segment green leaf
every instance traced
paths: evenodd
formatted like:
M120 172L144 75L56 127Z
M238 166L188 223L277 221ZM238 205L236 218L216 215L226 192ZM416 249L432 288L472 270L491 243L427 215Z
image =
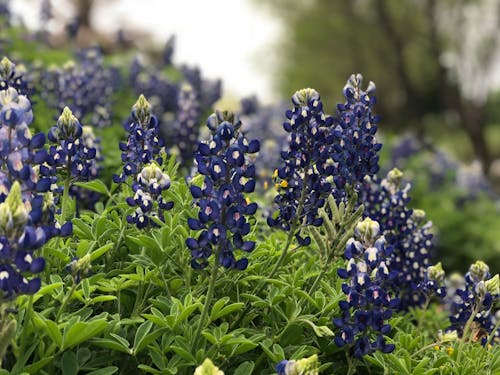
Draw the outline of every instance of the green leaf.
M63 343L61 349L63 351L80 344L96 336L100 333L106 328L107 324L106 319L99 319L89 322L77 322L71 325L69 325L65 328L63 336Z
M255 367L253 362L247 361L245 362L244 362L237 367L234 373L234 375L245 375L252 374L253 372L254 367Z
M299 319L295 320L298 322L302 322L308 324L313 330L318 337L332 337L335 335L331 329L329 327L325 326L318 326L311 321L307 319Z
M133 351L136 355L138 351L138 347L142 344L141 343L146 337L154 324L150 321L145 321L137 328L136 333L134 338Z
M53 362L54 358L54 356L50 356L44 358L39 361L32 364L23 368L23 369L26 373L33 374L38 373L39 369L40 370L48 364ZM9 374L8 371L7 374Z
M93 261L97 259L106 253L113 248L114 244L113 243L109 243L101 247L95 251L91 253L90 257L91 261Z
M61 348L62 344L62 336L60 331L56 323L51 320L47 319L44 322L47 329L47 332L50 337L55 344L60 348Z
M65 284L62 282L58 282L56 283L55 283L43 286L33 297L33 303L34 303L40 299L42 297L50 293L55 289L62 287Z
M98 303L102 302L113 301L117 299L117 297L112 295L101 295L103 296L98 296L93 298L90 300L90 304Z
M78 373L78 362L75 353L68 351L63 354L61 362L62 368L62 374L65 375L73 375Z
M92 344L109 349L110 349L128 354L131 354L131 350L127 347L129 346L124 346L121 342L117 342L117 341L105 338L95 338L91 340Z
M185 349L178 346L170 346L171 351L172 350L178 355L182 358L190 362L187 364L192 364L196 363L196 359L194 357L190 352Z
M210 315L210 321L214 321L220 318L233 312L239 311L243 309L244 305L245 304L241 302L237 302L224 307L217 310L215 310L215 304ZM226 302L225 300L224 303Z
M81 187L88 190L94 191L107 196L109 197L110 193L107 187L101 180L97 179L87 182L75 182L74 185L77 186Z
M87 375L110 375L116 373L119 369L118 367L114 366L109 366L104 368L103 368L87 373Z

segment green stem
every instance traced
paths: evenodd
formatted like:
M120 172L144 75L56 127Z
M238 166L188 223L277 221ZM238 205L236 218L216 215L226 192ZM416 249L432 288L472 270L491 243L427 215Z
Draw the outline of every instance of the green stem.
M205 301L200 318L196 332L194 337L193 346L193 350L196 350L198 343L199 338L203 329L205 325L205 321L207 317L209 308L210 308L214 292L216 279L217 279L218 269L218 264L217 259L215 259L211 271L211 276L209 282L208 288Z
M421 314L418 320L417 327L421 332L423 320L426 312L428 308L430 301L430 297L428 296L427 295L426 300L422 308L421 309Z
M313 296L312 295L315 291L323 277L326 272L328 266L335 258L335 251L332 251L329 255L321 271L316 278L308 293L309 296Z
M56 323L58 323L62 313L64 310L72 295L76 289L78 285L77 283L73 282L72 288L70 290L65 297L64 301L63 301L57 314L55 319Z
M68 201L69 197L69 193L71 176L71 168L70 161L68 161L66 168L67 177L66 178L64 183L64 187L62 199L61 221L61 225L65 223L67 215L67 207L69 203Z
M457 351L458 351L456 362L460 363L461 356L464 343L468 337L469 333L471 327L475 317L477 314L479 310L479 308L482 304L482 299L480 302L475 305L471 315L466 323Z
M352 359L347 351L344 353L346 354L346 358L348 366L348 370L347 375L355 374L356 367Z
M500 328L500 319L496 324L494 328L490 334L490 336L488 338L486 345L486 347L491 344L495 336L496 331Z

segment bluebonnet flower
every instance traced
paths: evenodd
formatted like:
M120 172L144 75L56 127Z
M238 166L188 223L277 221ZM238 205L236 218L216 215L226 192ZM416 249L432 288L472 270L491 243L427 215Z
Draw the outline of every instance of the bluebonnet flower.
M487 343L489 335L492 335L492 343L500 343L500 327L493 333L498 317L494 315L500 301L500 287L498 274L492 278L488 267L483 261L477 261L470 266L469 270L464 277L455 274L450 277L447 299L448 305L450 312L450 325L449 330L455 330L461 336L465 334L470 334L470 329L477 330L478 334L475 339L480 340L483 345ZM468 322L472 317L472 326L467 333L465 330ZM462 337L467 340L470 337Z
M252 96L246 97L242 99L241 99L240 103L241 107L240 114L243 116L249 116L257 113L260 108L259 102L257 97L254 95Z
M417 291L426 295L428 299L433 296L438 296L442 301L446 296L446 287L444 283L445 279L445 273L442 267L441 262L440 262L435 265L428 267L424 279L418 284Z
M296 231L301 225L311 225L318 226L322 225L322 220L318 215L318 209L324 206L326 197L330 194L332 187L327 178L332 175L335 169L331 157L331 146L334 140L334 136L330 129L334 120L323 112L323 106L318 92L313 89L308 88L297 91L292 97L293 109L286 112L288 121L283 124L285 131L290 133L289 146L287 150L280 152L283 164L275 173L277 180L276 186L279 191L274 200L278 207L278 211L267 219L268 224L273 227L278 227L286 231ZM309 237L303 238L296 232L297 239L302 246L311 242Z
M11 87L15 89L19 95L26 96L29 100L29 96L33 93L33 89L30 86L30 82L23 77L23 72L20 72L18 68L16 71L16 65L11 62L6 56L0 62L0 90L5 90Z
M120 142L119 146L122 153L123 171L119 176L114 174L113 179L115 183L125 182L129 176L137 176L145 165L155 160L159 165L163 165L163 160L160 155L160 152L164 146L163 141L159 136L159 131L157 118L152 113L150 104L142 94L132 108L132 114L125 124L125 128L128 134L127 142Z
M101 142L100 138L96 137L93 130L93 127L89 126L82 126L82 134L79 143L88 150L95 149L95 155L92 159L87 159L87 175L84 179L90 181L98 178L102 170L100 163L103 159L101 152ZM100 199L100 194L96 192L73 185L70 189L70 194L76 199L77 208L84 207L90 208Z
M36 277L28 280L30 274L36 274L42 271L45 263L43 258L36 258L34 251L42 246L51 238L57 235L67 235L71 233L71 223L60 226L55 220L53 198L50 190L55 180L50 174L46 165L47 152L44 148L45 138L43 133L32 136L28 127L33 118L30 102L25 96L19 94L12 86L0 92L0 285L3 299L14 299L18 294L34 293L40 288L40 280Z
M212 105L221 97L222 87L222 82L219 80L209 80L202 77L200 69L197 67L191 67L186 65L182 65L180 69L183 75L185 81L189 82L195 91L198 99L200 103L201 108L205 110L207 109L211 109Z
M157 116L161 120L166 113L173 113L177 110L178 86L164 75L160 69L156 68L151 68L147 69L137 57L132 62L130 70L130 81L135 93L146 96L149 100L152 106L152 110Z
M315 354L307 358L303 358L299 360L282 360L277 364L275 369L278 375L319 375L318 362L318 356Z
M365 216L379 222L382 233L394 249L387 262L388 267L397 274L394 284L393 290L398 292L401 299L400 309L404 310L411 306L419 306L423 304L426 298L424 294L418 292L418 285L425 280L427 269L430 265L430 260L433 243L432 223L426 220L425 212L421 210L414 210L409 207L410 198L408 194L411 186L403 183L403 173L397 169L392 169L381 182L375 177L366 179L361 194L361 200L365 207Z
M398 298L393 298L387 287L394 275L389 269L386 262L391 253L392 247L386 245L385 237L380 236L380 227L376 221L366 218L356 226L354 238L350 239L346 245L345 256L348 261L346 269L338 268L338 275L349 282L342 283L342 290L347 296L347 300L338 302L342 312L342 317L333 319L333 323L339 331L334 340L337 346L350 348L355 356L359 358L378 350L387 353L394 351L394 345L386 343L384 336L390 332L391 326L387 322L392 315L393 308L399 304Z
M199 124L201 116L201 109L195 93L190 84L183 84L179 90L177 102L177 110L175 114L175 119L171 122L166 122L160 128L160 133L170 147L170 151L175 148L178 154L178 160L184 167L188 168L193 159L199 136L200 128Z
M53 144L49 149L49 156L46 163L65 174L65 178L71 178L78 181L88 181L92 176L93 169L95 168L95 160L97 152L95 145L89 144L82 139L83 129L79 121L68 107L65 107L57 122L57 124L50 129L48 134L48 138Z
M198 219L190 218L188 224L191 230L202 230L196 238L187 238L186 243L191 252L193 268L205 268L211 255L215 254L215 261L217 265L242 270L246 269L248 261L245 257L236 260L235 253L238 249L248 253L256 247L254 241L245 241L244 237L250 232L250 224L245 216L255 214L258 204L248 202L245 198L245 193L253 193L255 186L255 168L248 160L246 155L258 152L260 143L256 140L248 141L240 130L241 122L235 118L232 113L218 111L207 119L207 125L212 134L211 140L199 144L195 157L198 172L205 177L201 187L193 184L190 189L193 197L199 209Z
M376 85L370 81L366 91L361 90L362 76L358 74L350 77L343 91L346 100L345 104L337 104L337 114L334 119L334 133L337 140L334 145L333 157L336 167L334 178L335 185L334 196L338 199L343 198L345 194L344 190L346 183L355 188L362 183L365 177L375 175L379 169L379 158L378 153L382 146L375 137L379 116L372 114L372 108L376 101L374 94Z
M151 219L152 216L156 216L159 220L164 221L164 211L169 210L173 207L173 203L164 199L162 192L170 188L170 177L162 171L159 165L154 161L145 165L137 176L137 180L132 186L134 193L134 197L127 198L127 203L132 207L137 207L135 211L132 215L127 216L127 222L136 224L139 229L144 228L150 224L152 225L156 224Z
M42 74L41 83L43 87L42 96L49 106L60 111L66 106L70 108L77 118L91 125L101 127L109 125L111 120L112 97L113 91L116 87L116 70L104 66L102 53L96 48L90 48L79 52L76 56L77 61L71 61L65 64L62 69L52 67Z

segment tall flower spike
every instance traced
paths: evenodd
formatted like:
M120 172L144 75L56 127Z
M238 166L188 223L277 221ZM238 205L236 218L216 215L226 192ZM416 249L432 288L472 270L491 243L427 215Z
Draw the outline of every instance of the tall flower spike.
M491 337L491 343L500 343L500 328L495 328L498 321L498 316L495 316L495 308L500 302L498 274L492 278L488 267L483 261L478 261L471 265L464 278L452 275L453 279L449 281L449 291L446 298L450 311L450 319L451 325L447 330L456 330L461 337L464 334L467 323L473 315L473 328L478 330L479 335L474 338L479 341L484 345L488 342L488 338ZM466 340L469 337L462 337Z
M37 274L44 269L45 262L43 258L37 258L33 252L54 236L68 234L68 226L60 228L55 221L50 187L55 181L47 172L46 161L47 153L44 147L45 137L42 133L32 136L28 127L33 117L29 100L24 96L19 94L12 86L0 91L0 291L2 301L12 299L21 294L31 294L37 292L41 284L39 278L35 277L30 279L30 275Z
M88 172L85 179L90 181L98 178L102 169L100 162L103 160L101 152L101 140L95 136L92 126L82 126L82 133L80 143L89 150L95 149L95 157L88 160L87 168ZM97 201L99 200L100 194L94 191L89 190L73 185L70 190L70 194L75 197L77 208L83 207L92 208Z
M432 223L426 220L425 212L421 210L413 210L408 207L410 200L408 193L411 185L403 182L403 173L395 168L388 172L387 177L381 181L375 177L366 178L360 196L365 209L364 215L379 222L381 231L388 243L392 245L394 250L387 261L387 266L397 274L392 289L399 295L401 303L398 309L405 310L412 306L421 306L427 298L427 291L418 289L426 280L427 269L430 265L430 260L432 248Z
M99 127L109 125L111 118L112 94L119 80L115 80L116 70L104 66L103 56L99 48L90 48L81 51L75 55L75 61L69 61L61 68L54 67L42 73L41 82L43 89L40 94L49 107L62 111L65 106L69 107L78 119Z
M112 176L115 183L125 182L129 176L137 176L145 165L155 160L161 166L163 161L159 154L163 146L163 142L159 137L159 131L157 118L152 113L150 104L142 94L139 98L132 108L132 114L125 124L125 128L128 134L127 142L120 142L119 146L122 153L123 170L121 174Z
M165 123L160 127L160 132L169 145L170 149L173 147L177 148L180 164L186 168L190 168L194 157L194 153L197 145L200 130L199 125L201 113L200 105L195 92L190 84L183 84L180 89L177 101L177 110L174 121Z
M335 145L333 154L336 167L334 180L335 184L334 195L338 200L345 196L345 185L348 184L356 189L366 176L373 176L379 169L379 158L378 153L382 146L375 138L379 117L372 114L372 108L376 101L374 96L375 84L370 82L366 91L361 90L362 76L353 74L348 80L343 92L346 99L346 103L337 105L337 115L334 120L335 128L333 132L337 141Z
M258 152L260 146L258 141L254 140L248 141L240 131L241 124L232 113L224 112L217 112L208 118L207 125L213 135L208 142L199 144L195 157L198 172L204 176L202 187L193 184L190 189L199 211L198 219L190 218L188 224L191 230L202 230L196 238L187 238L186 243L191 252L193 268L205 268L211 255L215 254L215 263L228 268L243 270L247 268L248 261L246 257L236 260L235 253L238 249L248 253L254 249L255 243L251 241L245 241L244 237L250 232L250 224L245 216L255 214L257 207L257 203L249 203L244 194L253 192L255 187L255 167L249 161L246 155Z
M385 238L379 235L379 223L367 218L356 226L355 236L348 241L345 251L345 256L348 261L346 269L338 269L338 275L347 282L342 285L342 291L347 295L347 299L339 302L342 313L342 317L333 319L333 323L339 329L334 341L337 346L350 348L354 356L359 358L379 350L386 353L394 351L394 345L386 343L384 336L390 332L391 326L387 322L392 314L392 310L400 302L391 296L387 288L387 284L394 275L389 270L386 261L392 250L390 246L386 247Z
M53 144L49 149L49 153L48 164L66 174L66 178L71 178L78 181L87 181L91 177L91 173L95 165L95 159L97 152L96 147L89 147L82 137L83 129L79 121L68 107L65 107L55 126L51 128L48 134L48 138Z
M41 246L52 237L61 233L55 222L53 206L46 203L52 200L50 190L57 180L51 173L46 164L48 156L44 147L45 141L45 135L41 133L32 136L29 127L33 117L29 100L24 95L19 95L12 86L7 89L0 91L0 198L2 202L9 193L12 185L16 180L20 185L24 201L29 201L31 206L30 215L31 219L30 226L36 232L24 238L29 242L22 246L34 249ZM68 234L68 227L63 227L63 233Z
M318 92L313 89L308 88L297 91L292 97L293 109L286 112L288 121L283 124L285 131L290 133L288 150L281 152L282 165L275 173L277 194L274 200L279 210L272 216L268 217L267 221L270 226L278 227L286 231L295 231L304 225L321 226L322 220L318 215L318 209L324 206L326 197L330 194L332 186L326 178L334 173L333 161L330 153L334 138L330 130L333 119L323 113L323 106ZM296 237L300 244L304 245L310 242L310 237L303 238L296 232Z

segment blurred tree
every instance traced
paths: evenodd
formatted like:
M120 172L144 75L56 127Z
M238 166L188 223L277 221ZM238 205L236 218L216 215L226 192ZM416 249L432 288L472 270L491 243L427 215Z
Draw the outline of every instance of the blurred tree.
M380 100L377 109L383 115L385 125L394 129L411 128L421 137L425 136L427 115L454 118L469 139L476 156L482 163L484 171L488 171L492 158L484 134L486 122L485 111L487 97L494 83L491 77L499 60L498 47L500 43L500 1L489 0L302 0L291 3L286 0L260 1L284 21L284 37L278 50L281 65L277 75L277 83L282 92L287 95L299 87L312 85L321 93L326 103L334 103L341 99L339 88L351 73L360 72L368 79L376 82ZM451 113L456 116L443 116Z

